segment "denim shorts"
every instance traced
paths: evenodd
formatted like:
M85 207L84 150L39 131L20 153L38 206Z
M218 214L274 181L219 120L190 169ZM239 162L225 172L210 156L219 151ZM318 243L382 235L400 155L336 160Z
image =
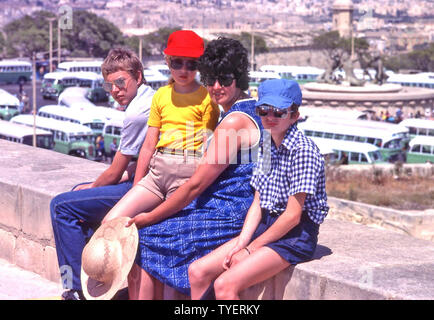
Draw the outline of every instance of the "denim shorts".
M307 212L303 212L299 224L294 227L285 235L277 241L265 245L278 253L281 257L293 265L311 260L315 251L318 239L319 225L313 222L308 216ZM252 238L252 241L265 232L277 219L279 215L271 215L268 211L263 209L262 212L262 219Z

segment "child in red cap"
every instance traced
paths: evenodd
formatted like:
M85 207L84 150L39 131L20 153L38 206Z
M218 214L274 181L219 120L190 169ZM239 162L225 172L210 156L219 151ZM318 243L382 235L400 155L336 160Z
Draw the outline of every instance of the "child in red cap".
M153 97L148 124L148 130L146 138L141 149L135 174L134 186L117 204L108 214L104 220L107 221L119 216L127 216L132 217L142 212L149 212L169 197L175 190L192 176L200 160L207 137L216 127L219 115L219 106L212 102L207 90L195 80L198 58L203 54L204 44L203 39L191 30L180 30L170 34L167 47L164 51L171 74L171 80L168 85L160 88Z

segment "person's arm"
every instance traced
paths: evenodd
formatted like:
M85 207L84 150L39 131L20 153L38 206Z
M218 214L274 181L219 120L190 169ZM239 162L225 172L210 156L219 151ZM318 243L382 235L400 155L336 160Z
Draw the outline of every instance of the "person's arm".
M303 207L306 196L306 193L297 193L297 194L290 196L285 210L267 230L261 235L250 243L247 247L250 252L253 252L269 243L273 242L281 238L300 222Z
M75 191L80 190L103 186L117 184L121 179L124 172L127 168L132 156L128 155L125 155L118 151L116 153L112 163L109 168L106 169L93 183L81 185L76 188L75 187Z
M134 186L147 174L151 158L155 150L155 148L159 140L159 136L160 130L158 127L148 127L148 129L145 140L142 146L140 151L134 178Z
M216 180L219 175L226 169L236 156L241 147L245 148L256 143L259 138L259 132L255 124L247 116L240 114L233 114L224 119L217 128L214 133L214 137L205 155L196 171L188 181L177 189L171 197L156 208L150 212L140 214L129 221L127 225L136 224L138 228L159 222L175 214L186 206L199 195ZM234 142L233 138L237 132L239 133Z
M251 239L259 224L261 220L262 214L260 203L260 199L258 191L255 191L254 199L250 207L245 219L242 230L234 247L227 255L223 262L223 268L226 269L235 264L240 260L237 259L242 259L239 254L237 256L236 254L241 251L245 249L251 241ZM249 253L244 251L244 256ZM232 259L235 254L237 258Z

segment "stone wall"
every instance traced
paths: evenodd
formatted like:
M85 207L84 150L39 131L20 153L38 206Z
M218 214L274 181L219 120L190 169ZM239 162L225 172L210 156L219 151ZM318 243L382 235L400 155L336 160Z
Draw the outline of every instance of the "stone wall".
M434 246L432 242L388 230L383 230L336 219L336 210L332 209L320 230L318 247L311 261L288 268L269 280L251 287L242 293L243 299L434 299ZM60 279L49 214L49 204L52 197L57 194L71 189L77 183L94 180L104 169L105 165L44 150L0 140L0 194L0 257L23 268L37 273L50 280L59 282ZM166 286L165 299L189 299Z

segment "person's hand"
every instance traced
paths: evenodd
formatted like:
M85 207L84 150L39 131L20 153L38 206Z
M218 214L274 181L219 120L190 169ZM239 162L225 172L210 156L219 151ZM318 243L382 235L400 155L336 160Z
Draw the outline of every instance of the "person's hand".
M83 190L92 188L93 183L86 183L88 184L83 184L79 185L75 188L74 189L73 191Z
M233 249L228 253L224 260L222 265L225 270L227 270L232 266L236 264L242 260L249 254L245 248L245 244L241 243L237 243Z
M128 227L132 225L132 224L136 224L136 227L139 229L143 227L148 225L148 222L146 218L146 212L139 214L132 218L126 223L126 227Z

